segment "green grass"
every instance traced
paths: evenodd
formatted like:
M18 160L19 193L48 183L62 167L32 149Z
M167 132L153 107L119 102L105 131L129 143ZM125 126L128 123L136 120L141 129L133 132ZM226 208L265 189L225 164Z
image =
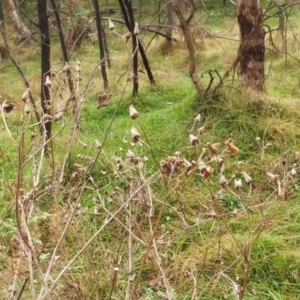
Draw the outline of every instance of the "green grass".
M50 280L54 280L61 270L94 234L103 225L101 232L59 281L52 299L108 299L111 291L114 299L123 299L127 289L128 274L137 276L142 267L142 260L153 229L158 221L157 232L155 238L156 250L152 246L146 257L137 293L141 295L140 299L161 299L159 292L166 293L165 275L177 299L237 299L232 292L232 280L241 287L244 283L247 264L245 256L251 249L250 270L243 299L299 299L299 199L299 174L292 178L285 176L295 162L294 153L299 150L300 122L297 109L299 67L295 59L267 51L266 62L267 79L266 83L267 95L254 95L240 90L236 76L227 80L217 94L198 100L188 73L188 56L184 45L179 43L166 55L163 50L164 41L160 38L152 42L147 53L157 84L151 85L144 74L140 75L140 90L136 97L131 96L132 82L119 76L128 69L129 56L125 44L110 32L108 36L112 63L109 73L110 89L114 94L106 107L97 110L97 95L104 92L99 70L93 78L81 110L80 118L70 155L66 158L73 126L73 117L66 123L73 111L70 106L62 121L53 122L53 133L58 133L52 144L53 155L43 158L40 183L34 196L25 207L29 226L42 268L46 270L53 250L77 200L80 205L59 249ZM0 178L0 225L1 244L0 253L0 291L6 295L12 282L12 241L16 233L15 206L16 181L18 169L18 145L21 137L23 122L21 96L24 89L15 68L3 68L0 78L1 95L17 103L17 109L4 117L17 144L13 144L2 120L0 124L1 135ZM171 178L154 178L106 224L109 219L144 182L159 170L159 162L167 161L180 150L182 159L195 160L208 143L220 142L219 155L224 158L224 174L228 180L234 175L243 180L242 190L235 190L233 182L224 189L219 184L221 166L211 161L214 172L205 180L198 169L186 179L187 169L185 165ZM222 76L235 60L238 43L233 41L201 37L203 44L198 41L197 62L198 74L215 68ZM223 8L220 2L208 1L206 6L208 14L198 2L197 18L215 34L237 37L238 31L234 22L235 8L228 3ZM98 46L87 40L71 57L71 67L74 72L77 58L82 62L82 80L78 88L81 95L90 74L99 58ZM19 56L20 65L30 82L35 99L39 102L39 51L33 51L31 45L24 45ZM23 190L25 196L33 187L33 179L41 155L39 151L23 168ZM25 155L27 159L41 144L38 126L25 129ZM88 166L89 160L79 158L78 154L95 159L98 152L95 139L104 145L85 188L86 174L79 168ZM68 90L62 80L65 75L60 75L58 83L61 88L54 98L54 111L57 104L63 105L68 97ZM277 197L277 183L268 178L266 172L278 174L282 184L288 182L285 197ZM59 71L63 65L57 40L52 43L53 66ZM231 137L240 151L236 157L226 153L224 142ZM203 124L205 129L196 148L189 145L189 133L195 134ZM132 144L131 127L136 127L145 145L141 146ZM29 276L27 256L22 256L20 267L22 276ZM140 115L136 121L129 118L129 107L132 103ZM243 170L254 178L254 186L250 187L243 179ZM134 153L139 162L132 163L127 156L128 149ZM35 288L39 290L41 282L34 267L33 275L36 279ZM24 290L24 299L31 297L29 283ZM207 151L202 158L208 164L213 155ZM200 112L202 120L193 127L193 120ZM10 41L15 55L20 51L13 43L14 35ZM159 212L165 200L167 205L159 221ZM206 88L210 78L206 73L202 79ZM29 114L28 125L35 122L34 115ZM146 46L151 36L147 34L142 41ZM23 283L21 275L16 284L19 290ZM276 26L277 19L271 19L269 25ZM272 147L262 150L267 143L272 143ZM32 142L31 135L34 130L37 136ZM152 217L148 217L152 202ZM62 182L60 176L65 162ZM296 16L291 16L291 20L296 23ZM117 280L113 281L114 274L118 275ZM296 49L292 54L299 57ZM114 266L120 269L114 273ZM88 144L85 149L81 142ZM159 266L155 250L159 256ZM287 37L292 40L290 31Z

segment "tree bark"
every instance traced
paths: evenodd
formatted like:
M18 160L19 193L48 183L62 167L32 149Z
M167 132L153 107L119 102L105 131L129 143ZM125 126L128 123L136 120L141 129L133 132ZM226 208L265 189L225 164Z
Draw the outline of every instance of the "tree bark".
M172 7L169 1L170 0L166 0L167 18L167 25L168 25L171 27L167 29L167 35L171 37L172 39L172 31L171 26L173 26L173 20L172 11ZM169 49L173 48L172 47L172 40L170 39L166 39L167 44Z
M182 10L179 5L178 0L171 0L170 2L179 20L181 27L185 40L186 45L189 53L189 74L193 82L196 89L198 95L201 96L202 94L203 88L202 83L199 76L198 75L196 69L196 63L195 50L191 32L190 29L190 22L192 19L196 10L193 0L189 0L189 3L192 10L188 18L186 20L184 17Z
M54 12L57 24L58 31L60 40L61 48L63 56L64 62L70 63L69 62L69 58L64 36L63 29L61 21L60 14L58 8L60 8L56 5L55 0L51 0L51 4ZM73 98L74 88L70 69L69 69L66 71L67 75L69 90L71 94L71 99Z
M264 61L265 47L264 40L265 34L262 22L262 10L259 0L237 0L237 8L238 22L240 30L240 43L238 51L238 62L237 69L240 81L243 86L252 90L259 91L264 91L264 85L265 76L264 71Z
M138 93L139 84L138 79L138 50L139 52L138 45L138 39L137 35L134 34L134 29L135 25L133 12L131 4L131 2L127 0L119 0L119 2L124 18L126 25L128 29L131 33L132 41L132 58L133 80L133 96L137 95Z
M4 5L7 12L9 18L13 26L18 33L22 41L25 40L29 40L32 38L32 34L30 30L28 28L22 21L19 16L17 12L15 4L13 0L4 0Z
M45 85L46 76L49 75L50 77L50 49L51 51L50 45L49 26L48 22L47 9L47 1L43 0L37 0L38 11L39 23L40 34L41 40L41 103L43 115L47 114L50 115L51 113L50 105L51 107L50 91L50 87ZM45 122L46 137L47 141L51 136L52 122Z
M100 63L101 68L101 72L103 80L103 84L105 90L106 89L108 88L108 81L106 68L105 59L105 52L103 39L102 34L103 34L102 23L101 17L99 4L98 0L93 0L94 9L95 9L96 22L97 30L98 42L100 53L100 57L101 65Z

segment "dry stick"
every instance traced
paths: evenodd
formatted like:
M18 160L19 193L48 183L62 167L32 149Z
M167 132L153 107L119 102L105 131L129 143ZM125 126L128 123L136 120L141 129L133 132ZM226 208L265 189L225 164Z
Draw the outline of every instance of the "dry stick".
M167 28L176 29L180 28L178 26L162 25L161 24L157 25L145 25L139 24L139 28L147 31L152 32L158 35L160 35L165 38L173 41L178 42L178 40L177 39L172 37L168 35L163 33L160 31L153 29L149 28L151 27L162 28ZM105 17L102 17L103 20L107 20L109 19L116 23L125 24L125 21L117 19Z
M16 220L18 231L21 239L27 247L23 247L24 249L28 248L26 252L30 252L38 270L38 272L43 283L43 288L44 286L47 291L46 282L44 279L42 270L38 261L31 238L30 232L27 226L27 222L23 208L21 205L21 195L23 180L23 165L25 153L25 131L23 126L23 131L21 137L19 148L18 169L15 200L16 204ZM22 228L22 220L23 222L23 226L26 232L27 238L24 234Z
M9 297L10 299L14 299L15 294L16 290L16 285L19 274L17 271L18 270L19 270L20 263L21 261L20 256L18 259L16 264L15 265L18 268L16 269L14 268L14 264L13 257L12 258L12 265L13 263L12 267L14 275L12 284L10 289L11 289L10 295ZM28 281L28 278L27 279Z
M138 287L141 277L143 269L145 265L148 254L153 243L154 238L158 230L163 214L164 211L167 205L167 202L170 197L173 193L177 191L177 189L181 187L184 182L189 178L191 174L193 174L198 167L198 163L202 158L205 152L204 149L201 155L200 155L198 160L197 162L190 171L188 175L187 173L184 178L178 182L172 190L166 195L161 208L159 212L157 220L154 227L153 232L150 237L145 253L144 253L140 268L135 284L131 293L131 298L133 298L136 291Z
M20 300L25 288L27 283L29 279L27 278L26 278L23 284L19 294L16 300Z
M128 230L129 235L131 235L139 242L143 245L145 245L147 244L131 231L131 225L130 227L125 225L124 223L117 218L115 218L116 222L118 222L127 232ZM108 214L111 216L114 215L103 205L102 204L102 209ZM97 190L98 195L99 197L99 194Z
M127 199L115 212L110 218L106 220L105 224L102 225L98 230L81 249L69 262L64 268L57 276L55 280L53 281L52 285L49 289L49 293L53 290L56 285L58 281L62 276L69 268L73 263L86 249L110 222L126 207L133 198L135 196L143 189L143 187L155 177L160 173L158 172L157 172L151 176L144 185L141 185L130 198Z
M223 272L220 272L220 276L221 275L225 278L232 284L232 288L233 292L236 296L237 299L241 299L239 295L239 286L236 282Z
M155 241L155 237L153 240L153 245L154 251L156 256L155 257L157 265L160 271L163 278L164 284L165 286L168 299L171 299L172 297L172 292L170 284L166 275L161 265L160 260L159 254L157 248ZM152 207L152 197L151 190L149 184L147 184L148 196L149 194L150 199L151 207L150 205L150 210L148 218L150 230L150 234L152 235L153 233L153 229L151 219L152 215L151 211ZM139 169L138 171L142 182L143 184L145 181L145 179L142 173Z
M76 209L77 205L79 202L84 191L85 187L87 183L87 180L85 180L81 190L77 201L70 218L65 227L53 251L50 262L49 263L48 268L45 274L45 282L47 282L49 276L52 268L55 262L55 260L56 254L71 223L75 214ZM83 101L81 101L78 105L75 112L74 113L74 118L75 118L74 122L73 131L71 139L65 160L63 166L61 175L60 180L62 180L65 165L71 150L71 147L74 141L75 134L76 130L76 125L78 121L80 108ZM82 99L86 96L87 90L93 77L93 76L101 62L96 65L85 87L84 92L81 99ZM38 299L42 299L43 298L44 288L42 288L39 295ZM50 292L47 291L47 296L49 297L50 296Z
M201 299L201 297L205 291L211 283L212 282L214 281L216 277L218 277L223 273L230 269L241 257L241 255L237 257L229 266L225 267L226 268L222 271L212 276L208 283L205 286L198 297L198 299Z
M80 191L78 198L76 202L72 213L56 245L51 258L45 277L45 281L47 282L47 279L50 273L55 261L55 257L59 247L62 242L67 231L73 219L75 214L76 208L85 190L88 180L88 176L93 169L99 157L102 152L103 145L106 141L108 137L111 128L117 112L122 100L128 83L128 78L127 80L122 93L113 114L109 125L103 140L102 145L99 150L94 160L91 161L86 173L86 178ZM67 269L75 260L85 249L101 231L94 235L94 236L78 253L71 261L67 266L58 276L56 281L52 285L49 294L54 287L59 278L62 276ZM87 92L88 87L91 80L97 68L101 62L96 66L91 75L84 91ZM42 289L38 298L38 300L45 298L43 294L43 289ZM128 72L126 71L120 78L116 83L117 84L120 79ZM112 215L111 220L115 217ZM105 223L103 228L105 227L107 223ZM78 106L78 110L79 108L81 106Z
M7 170L5 165L5 161L4 154L5 153L2 149L0 145L0 155L2 159L2 164L4 175L4 177L6 181L6 185L8 188L12 196L14 195L13 189L11 184L8 178Z
M37 172L36 176L33 176L34 185L34 189L38 186L40 179L40 173L42 169L43 165L43 162L45 151L46 148L44 146L41 150L40 161L37 171ZM43 144L45 144L47 140L46 139L46 134L45 126L42 131L44 133L43 136ZM53 151L50 152L53 154Z
M194 275L194 271L192 268L190 272L189 271L191 278L192 276L194 288L193 291L193 293L191 299L191 300L195 300L193 299L197 298L197 291L198 285L196 276Z
M132 269L132 233L131 235L132 230L131 225L132 225L131 218L131 210L132 202L129 203L128 212L129 212L127 216L126 215L129 230L128 243L128 273L127 284L125 300L130 300L130 294L131 278L130 280Z
M242 253L243 253L242 248L239 244L231 229L230 228L228 223L221 212L219 208L219 206L217 202L215 197L210 189L202 179L202 183L206 188L209 192L211 196L215 209L220 217L222 221L227 229L229 233L233 239L235 243L241 252Z
M103 61L100 61L95 67L92 72L88 80L86 86L85 84L84 92L80 99L81 99L77 106L75 111L74 114L74 121L71 138L70 139L68 148L62 167L60 178L60 182L62 182L65 168L67 161L69 158L70 152L74 142L77 131L77 127L80 115L80 110L81 106L83 103L87 93L88 88L95 73L99 66L99 65L103 63Z

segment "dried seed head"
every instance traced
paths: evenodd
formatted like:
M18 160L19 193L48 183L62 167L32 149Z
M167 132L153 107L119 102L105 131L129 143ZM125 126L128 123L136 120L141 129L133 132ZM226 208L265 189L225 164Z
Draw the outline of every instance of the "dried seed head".
M134 31L133 34L137 36L139 33L139 28L138 23L135 23Z
M76 65L75 70L76 68L77 73L81 73L81 66L80 65Z
M229 141L225 142L225 144L230 152L231 152L232 155L237 155L239 151L239 148L235 146L232 142L227 142Z
M14 108L14 106L10 101L6 100L5 101L1 106L0 104L0 108L6 113L10 113Z
M271 173L272 172L266 172L266 173L270 179L274 180L275 182L278 178L279 180L279 175Z
M212 159L212 161L215 161L218 165L222 165L223 167L224 159L223 158L216 156L215 155Z
M207 218L214 218L214 219L218 217L217 213L214 211L210 211L212 212L208 212L204 214L204 217Z
M197 115L194 119L195 124L196 123L200 122L201 118L201 114L197 114Z
M45 115L44 113L41 119L42 122L47 123L52 121L54 117L49 114L46 113Z
M247 172L243 171L242 173L245 181L247 184L252 184L253 183L253 179L252 178Z
M143 74L146 74L145 70L140 67L138 67L137 71Z
M64 66L61 71L61 72L65 72L70 69L70 66L67 61L66 63L65 61Z
M240 179L235 179L234 181L234 185L235 189L240 190L242 187L242 180Z
M258 142L262 140L261 139L260 137L256 137L256 141Z
M224 175L221 174L219 181L219 183L222 187L226 187L228 183Z
M273 146L273 144L272 143L268 143L262 148L265 150Z
M80 140L78 140L79 144L84 148L87 148L88 145Z
M104 94L99 94L98 97L98 104L97 109L107 106L108 104L109 99L111 98L113 94L111 93L102 93Z
M51 88L52 83L48 74L46 77L45 83L45 87L46 86L49 88Z
M205 161L201 160L198 162L198 167L201 173L205 173L203 172L207 169L207 165L203 162Z
M292 176L296 176L297 174L296 168L294 167L292 167L290 171L290 175Z
M115 27L113 22L109 19L108 18L108 22L109 28L110 30L114 30Z
M209 177L213 172L214 171L212 167L210 166L208 166L205 170L203 174L203 176L205 179Z
M198 138L194 135L192 134L190 134L189 137L190 144L194 146L198 144L199 142Z
M24 111L27 115L28 114L31 112L31 109L29 101L27 101L29 100L25 101L24 107Z
M184 166L188 169L190 169L192 166L192 162L191 164L188 160L184 159L183 162Z
M122 37L124 40L126 44L127 44L127 43L131 36L131 34L132 33L128 32L127 33L122 36Z
M79 159L80 159L84 160L84 156L82 154L78 154L77 157Z
M74 168L79 169L79 170L84 168L83 165L76 163L74 163L73 166Z
M64 115L64 111L62 110L60 111L59 111L53 116L53 120L55 121L60 120L62 119Z
M75 80L76 82L80 82L81 80L81 76L78 74L75 75Z
M128 148L127 154L126 152L126 157L129 158L135 158L135 154L130 150Z
M220 145L220 143L215 143L211 144L208 142L207 144L208 148L211 153L216 154Z
M100 149L102 147L101 143L97 140L95 140L95 142L97 149Z
M30 98L30 92L31 92L30 88L27 88L23 94L22 96L22 100L25 102L29 100Z
M129 110L131 120L132 119L137 119L139 117L139 113L138 112L134 107L133 105L130 105Z
M198 129L198 133L199 135L203 134L205 130L205 126L204 125L202 126Z
M282 187L279 179L276 180L277 186L277 193L279 197L284 197L285 195L285 189Z
M181 154L181 152L179 151L177 151L173 154L175 154L175 156L179 158Z
M131 134L132 138L135 143L139 141L140 139L140 135L137 130L133 127L131 129Z

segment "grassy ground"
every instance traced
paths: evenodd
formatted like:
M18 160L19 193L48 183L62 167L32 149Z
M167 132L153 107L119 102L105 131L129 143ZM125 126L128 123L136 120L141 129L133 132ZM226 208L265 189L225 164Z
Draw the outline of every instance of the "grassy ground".
M71 66L74 73L77 59L81 60L82 78L75 97L82 100L79 119L74 118L71 106L61 120L53 123L54 136L48 156L41 151L42 142L33 113L24 114L21 99L24 88L15 69L5 60L0 75L1 96L15 103L17 108L10 114L3 114L0 124L1 177L0 225L1 238L0 259L0 298L5 299L12 294L9 287L14 283L17 295L24 289L21 299L38 298L43 284L40 277L48 271L47 283L53 288L51 299L237 299L238 290L244 292L244 299L299 299L299 191L298 158L300 132L297 108L299 101L298 32L288 30L289 51L293 57L266 50L266 95L252 95L239 90L236 76L232 75L220 89L218 95L198 100L188 74L186 48L179 42L166 55L164 39L153 39L147 51L156 84L150 85L145 74L140 74L140 93L134 98L131 94L131 81L121 76L128 68L130 59L125 44L112 34L108 34L112 65L109 73L110 89L114 94L107 107L97 109L97 95L103 91L99 70L93 78L84 99L84 87L98 59L98 48L87 40L72 56ZM237 41L213 37L222 35L238 40L234 8L228 4L224 8L212 1L206 3L209 14L200 7L197 16L198 23L210 31L210 35L196 37L197 47L198 73L215 68L222 76L234 61L238 45ZM20 48L12 44L12 50L30 83L34 97L38 103L39 68L39 51L31 45ZM15 199L17 184L17 175L21 169L23 174L22 185L22 228L36 251L29 250L17 233ZM55 113L56 105L64 105L68 97L68 90L62 73L57 81L53 78L52 94ZM62 66L58 44L54 40L52 48L52 65L59 71ZM224 143L231 137L240 151L235 156ZM140 145L132 142L131 127L136 128L142 140ZM25 166L20 165L19 154L23 131L25 147L21 154L25 156ZM136 121L129 117L129 105L134 105L140 115ZM212 174L202 173L195 163L213 168ZM297 25L297 9L290 12L290 25ZM207 144L220 143L217 154L211 153ZM198 137L199 143L193 147L188 141L191 133ZM150 42L150 34L141 37L144 46ZM203 81L206 86L209 81L208 74L203 74ZM95 139L104 145L100 152ZM219 181L225 176L227 183L222 186ZM276 27L276 20L271 19L269 25ZM201 113L200 122L194 120ZM243 187L237 187L240 178ZM93 171L87 172L94 162ZM267 38L267 47L272 48Z

